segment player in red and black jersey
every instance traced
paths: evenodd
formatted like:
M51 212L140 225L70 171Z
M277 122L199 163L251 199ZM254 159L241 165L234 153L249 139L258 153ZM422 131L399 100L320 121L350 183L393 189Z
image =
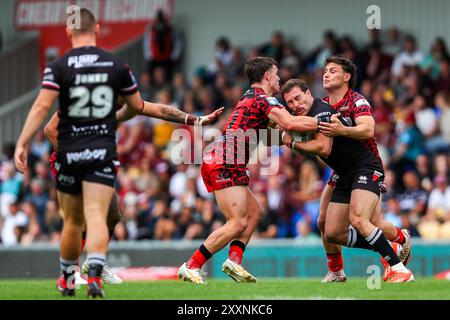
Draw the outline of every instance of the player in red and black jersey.
M81 246L81 236L84 223L88 226L86 243L88 266L88 297L103 297L101 275L106 258L108 239L107 214L114 192L113 186L116 178L115 163L117 159L115 133L118 122L127 120L138 114L191 125L206 125L215 120L222 112L222 108L205 117L190 115L170 106L143 101L138 90L136 81L131 71L120 59L96 46L96 37L100 29L92 12L86 9L80 9L79 27L66 29L66 33L72 44L72 49L63 56L50 63L45 70L41 89L29 113L17 143L14 158L17 169L22 172L27 171L27 146L31 139L41 126L55 101L59 99L58 152L56 164L58 199L64 215L64 223L61 239L61 249L60 264L65 281L64 295L75 295L74 276ZM116 106L120 96L127 104L116 113Z
M341 122L336 119L330 123L322 123L320 129L323 134L330 137L341 136L345 136L360 141L364 148L372 152L375 156L379 158L378 152L374 138L375 124L372 114L372 109L368 101L361 95L352 90L356 84L356 67L351 60L341 56L332 56L327 59L324 66L323 85L329 95L323 99L342 115L346 121L351 126L344 126ZM324 280L325 282L336 281L345 281L345 275L343 269L343 261L341 251L341 247L323 241L325 249L327 253L328 263L330 270ZM403 249L400 254L401 261L407 261L411 248L411 243L408 229L401 230L396 228L392 228L387 233L388 239L396 242L402 245ZM339 218L337 214L328 216L321 210L318 221L319 228L323 235L326 219L334 219L327 225L339 225ZM329 193L333 192L333 186L327 185L324 190L322 200L329 198ZM385 273L385 279L390 269L384 260L382 260L386 268ZM328 208L327 204L323 203L320 208Z
M245 72L252 87L243 95L230 116L219 138L207 147L204 153L201 169L203 180L209 192L214 192L219 208L227 219L225 225L212 233L187 262L182 265L178 272L178 276L186 281L197 283L204 283L205 279L201 268L212 255L230 243L229 256L222 266L222 270L237 282L254 282L257 280L241 266L243 252L260 220L260 207L254 195L248 187L249 181L249 175L246 167L249 157L249 153L257 146L259 129L267 130L270 120L289 130L294 130L302 132L317 131L318 121L311 117L293 117L273 96L279 92L279 81L277 64L273 59L266 57L256 57L246 61Z
M292 142L292 137L285 138L287 143L297 150L318 156L335 171L335 177L339 176L335 182L335 187L329 200L328 211L325 226L325 238L329 241L350 247L362 248L377 251L381 256L385 257L391 270L386 276L386 280L393 282L413 281L413 275L403 264L380 230L389 236L393 230L399 232L391 223L383 220L381 212L381 195L384 172L381 159L359 141L345 136L327 136L319 132L312 137L303 142ZM314 98L305 82L295 79L291 79L282 87L282 94L289 109L296 115L305 115L317 117L327 116L332 118L332 123L336 119L348 127L346 120L340 116L338 118L338 112L329 105L319 99ZM361 202L362 197L365 202Z

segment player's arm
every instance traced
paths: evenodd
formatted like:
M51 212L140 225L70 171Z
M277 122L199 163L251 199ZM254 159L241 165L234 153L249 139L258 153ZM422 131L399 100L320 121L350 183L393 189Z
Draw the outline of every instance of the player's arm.
M14 157L14 159L17 170L23 173L27 170L27 157L26 148L29 142L39 129L43 123L59 94L58 91L46 89L41 89L38 96L32 106L17 142Z
M224 109L223 107L220 108L208 115L199 117L194 115L188 114L172 106L168 105L143 101L138 91L136 93L129 95L123 97L126 103L126 105L116 113L116 119L120 122L126 121L139 114L145 116L157 118L168 121L183 124L205 126L213 123L222 113Z
M320 118L316 118L307 116L293 116L283 108L272 108L268 114L269 119L285 129L291 131L296 131L302 133L313 131L317 131L318 127L318 123L322 120Z
M316 155L324 158L328 157L332 150L333 138L326 136L318 131L315 135L313 139L309 141L303 142L296 141L290 138L288 133L283 136L283 142L291 143L287 146L297 151L311 155Z
M322 122L320 123L319 128L320 132L328 136L343 136L354 139L359 140L366 140L370 139L374 137L375 129L375 123L374 119L372 115L364 115L358 116L355 120L355 126L346 126L339 120L337 115L332 115L330 123Z
M58 130L57 129L59 122L59 116L57 112L54 113L54 114L47 124L44 128L44 134L46 137L50 142L55 150L57 149L58 142L57 138L58 134Z

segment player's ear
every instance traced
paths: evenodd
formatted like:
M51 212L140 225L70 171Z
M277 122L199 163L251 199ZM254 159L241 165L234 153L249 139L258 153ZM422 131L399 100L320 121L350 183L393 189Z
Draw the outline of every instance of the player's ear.
M98 24L96 24L95 29L95 35L98 36L100 31L100 25Z
M351 75L350 73L345 73L344 76L344 80L348 82L350 81Z

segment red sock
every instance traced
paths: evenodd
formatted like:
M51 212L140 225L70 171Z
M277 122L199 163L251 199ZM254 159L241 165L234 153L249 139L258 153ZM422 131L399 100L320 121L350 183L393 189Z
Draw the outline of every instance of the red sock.
M197 249L187 263L187 267L190 269L200 269L212 255L211 254L206 248L206 247L202 244L199 249Z
M404 244L405 242L405 238L403 233L401 229L397 227L396 226L397 232L397 237L393 240L391 240L400 244Z
M244 244L240 241L239 241L236 240L231 242L230 247L228 254L228 258L232 261L240 265L242 261L243 253L245 249L245 244Z
M327 254L327 259L329 270L329 271L333 272L337 272L341 270L343 270L344 265L343 262L342 253L337 253L333 254Z
M84 249L86 244L86 240L84 239L82 239L81 251L82 253Z

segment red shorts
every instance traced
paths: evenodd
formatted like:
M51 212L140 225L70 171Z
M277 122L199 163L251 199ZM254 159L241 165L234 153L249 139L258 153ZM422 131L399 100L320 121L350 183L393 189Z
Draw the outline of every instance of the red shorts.
M50 168L51 173L54 179L56 179L57 175L57 170L55 168L55 163L57 158L57 154L54 150L50 156L49 160Z
M237 165L233 166L221 164L209 164L202 161L201 172L203 180L208 192L212 192L216 190L220 190L228 187L242 185L249 185L249 173L246 167Z

